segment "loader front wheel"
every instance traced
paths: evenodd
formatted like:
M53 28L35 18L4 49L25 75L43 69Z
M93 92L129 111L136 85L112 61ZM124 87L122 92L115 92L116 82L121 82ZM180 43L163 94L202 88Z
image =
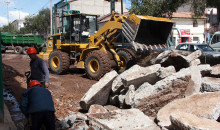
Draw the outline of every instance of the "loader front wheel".
M70 65L70 60L69 55L65 52L63 52L59 50L56 50L52 52L49 57L49 67L52 72L56 74L62 74L68 70Z
M94 51L89 52L85 59L85 66L86 74L88 77L89 78L94 80L98 80L104 75L111 70L111 66L109 57L108 56L108 55L103 52L98 50L94 50Z
M123 50L119 50L117 53L121 61L121 64L118 68L118 72L121 73L125 71L125 70L129 68L133 65L132 56L130 53Z

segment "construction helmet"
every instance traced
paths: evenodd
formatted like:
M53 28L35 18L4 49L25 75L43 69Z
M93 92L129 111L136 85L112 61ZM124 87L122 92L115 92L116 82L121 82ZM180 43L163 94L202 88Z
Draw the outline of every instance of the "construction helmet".
M27 54L36 54L37 52L35 48L33 47L29 47L27 51Z
M36 80L34 80L29 83L29 88L30 88L36 85L40 85L42 87L41 83Z

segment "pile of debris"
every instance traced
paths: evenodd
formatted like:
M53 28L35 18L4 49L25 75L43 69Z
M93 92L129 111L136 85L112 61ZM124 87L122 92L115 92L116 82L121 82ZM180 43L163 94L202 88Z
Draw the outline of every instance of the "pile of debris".
M142 67L138 65L135 65L119 75L116 71L112 71L106 74L100 81L93 85L80 101L80 105L82 109L88 111L81 120L84 120L85 127L89 128L85 122L89 123L94 129L98 128L107 129L167 129L220 129L220 126L218 122L220 111L220 88L220 79L216 78L220 73L220 66L218 65L212 67L207 64L200 65L200 61L197 57L201 56L201 51L197 51L193 53L187 53L175 50L169 50L171 51L166 51L160 54L150 62L154 65L146 67ZM77 128L73 121L73 128Z

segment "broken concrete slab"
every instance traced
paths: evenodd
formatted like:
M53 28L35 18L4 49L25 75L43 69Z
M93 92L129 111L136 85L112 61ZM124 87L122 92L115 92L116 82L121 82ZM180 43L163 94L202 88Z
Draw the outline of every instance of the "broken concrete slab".
M216 64L218 65L212 66L212 69L211 74L216 75L220 75L220 64Z
M111 112L117 110L121 110L119 108L111 105L108 105L103 107L107 110L109 111L107 112Z
M174 67L175 66L169 66L167 67L163 68L165 67L161 67L158 71L159 74L157 75L162 79L163 79L169 76L174 73L176 73L176 71Z
M115 78L112 84L112 92L115 93L120 92L123 88L122 78L128 76L133 74L131 73L134 73L139 71L144 68L138 65L135 65L133 66L127 70L125 71Z
M220 78L207 77L203 77L205 78L202 78L202 84L201 91L204 92L211 92L220 91Z
M196 67L198 66L192 66L189 68L191 73L191 78L185 92L185 96L190 96L192 95L200 92L201 84L202 84L202 80L200 70Z
M157 57L154 61L153 63L158 63L162 65L160 66L166 67L172 65L175 67L176 71L178 71L183 68L186 68L192 65L198 64L198 60L196 60L200 55L201 57L201 51L199 51L199 50L192 53L188 53L183 51L173 50L169 51L166 51L157 56ZM195 60L197 61L194 61Z
M140 86L141 84L145 82L149 82L153 84L158 80L156 71L157 72L161 66L160 64L155 64L157 65L154 65L146 67L134 67L134 66L129 69L130 70L125 72L127 73L123 73L120 75L113 81L112 88L113 93L119 92L120 91L119 88L122 89L124 88L120 88L122 85L122 83L124 87L127 87L132 84L136 87L136 86Z
M70 128L68 129L73 130L89 130L90 128L86 123L85 121L81 122L78 122L74 123L74 125ZM93 130L95 130L94 128Z
M135 89L134 85L131 85L130 84L129 89L125 95L125 104L129 106L133 105L134 101L135 93Z
M154 91L155 90L153 86L147 82L143 84L135 91L134 100L134 102L132 105L134 108L134 103L136 104L138 104L143 98L148 97L148 95L152 94Z
M170 119L171 121L172 127L173 129L186 130L215 130L220 129L220 125L219 122L207 119L200 118L192 114L178 111L176 112L171 113Z
M204 118L213 120L217 120L219 116L220 112L220 92L211 92L213 93L196 94L186 98L181 99L177 99L171 102L162 108L158 111L157 116L158 125L162 127L168 127L172 124L171 123L169 118L171 114L172 113L176 111L179 111L193 114L201 118Z
M151 85L147 83L143 84L144 85L140 87L142 90L142 87L144 91L141 92L141 89L135 96L134 104L133 107L139 109L147 115L150 116L156 116L156 114L160 108L161 108L168 103L178 98L182 98L185 96L185 92L187 87L189 83L190 77L190 70L188 67L187 69L183 69L178 72L173 74L162 80L158 81L155 85Z
M76 115L76 120L87 120L87 116L85 114L78 112Z
M212 69L212 67L208 64L202 64L197 66L200 71L202 76L204 76L211 73Z
M108 112L102 105L94 104L95 105L91 105L88 112L90 114L100 113L104 113Z
M190 66L197 66L201 63L200 59L196 59L190 62Z
M58 124L61 124L61 128L64 129L66 129L72 127L76 119L76 113L75 115L74 113L69 115L63 119L59 119L57 120L61 123Z
M125 104L124 102L125 98L125 95L120 95L118 96L120 108L123 108Z
M168 50L166 51L165 51L161 53L154 59L152 59L151 63L154 64L159 64L165 61L165 59L166 61L169 56L173 51L172 50Z
M93 125L93 126L97 126L101 129L112 129L123 130L127 129L131 130L138 129L143 129L158 130L160 129L149 117L143 114L144 113L137 109L129 109L125 110L119 109L121 110L116 110L112 112L102 114L88 114L89 123Z
M82 98L80 102L81 109L88 110L91 105L94 104L105 105L107 103L109 95L111 91L111 88L112 82L114 79L118 74L116 71L112 71L108 73L103 77L95 84L91 86L91 87L87 92Z
M202 52L199 50L196 51L192 53L187 56L186 57L187 61L190 62L196 59L201 56Z

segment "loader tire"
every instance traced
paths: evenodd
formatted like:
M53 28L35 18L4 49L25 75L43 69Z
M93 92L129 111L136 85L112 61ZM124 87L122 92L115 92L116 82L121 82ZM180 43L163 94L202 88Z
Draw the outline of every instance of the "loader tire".
M117 53L119 57L122 62L122 64L119 68L118 66L118 73L122 73L123 72L129 68L134 64L132 55L128 52L123 50L119 50Z
M95 80L99 80L101 78L107 73L111 70L110 57L109 59L108 55L103 52L98 50L94 50L89 53L88 54L85 59L85 67L86 75L87 75L89 79Z
M52 72L56 74L62 74L68 70L70 66L70 60L69 55L65 52L63 52L59 50L56 50L52 52L49 56L49 67Z
M21 46L17 46L14 48L14 52L17 54L21 54L23 49Z

